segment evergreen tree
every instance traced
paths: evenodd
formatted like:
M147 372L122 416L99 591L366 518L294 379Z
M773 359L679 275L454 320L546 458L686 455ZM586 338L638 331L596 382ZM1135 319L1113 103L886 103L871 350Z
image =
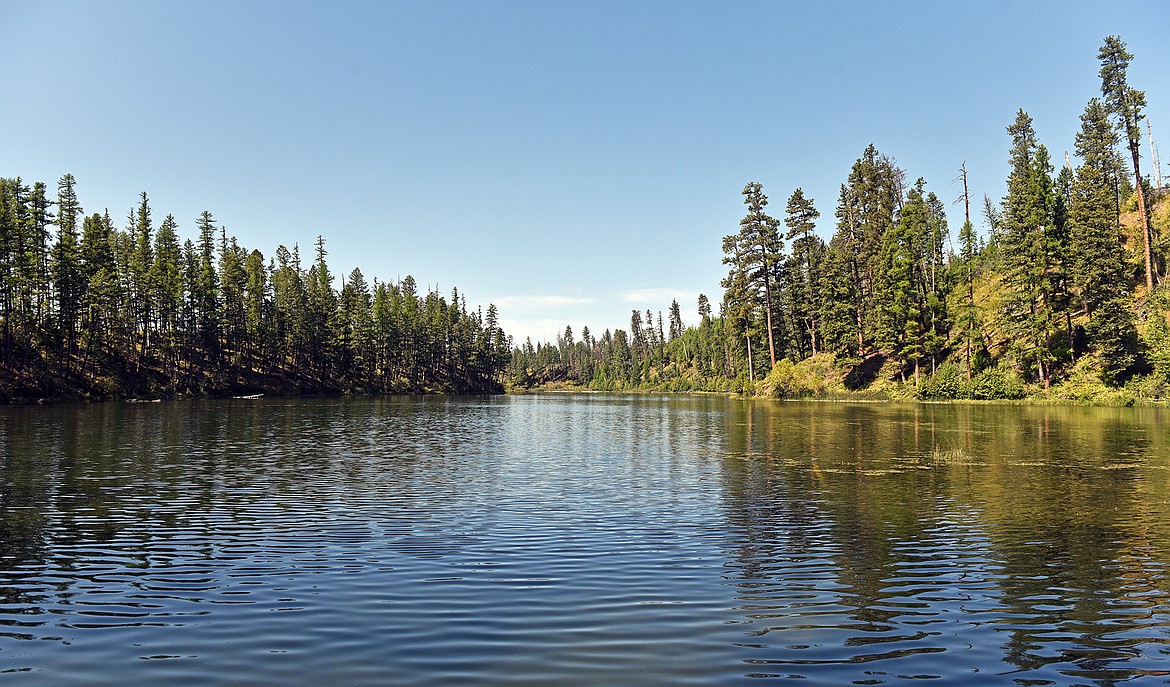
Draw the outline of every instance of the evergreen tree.
M787 202L785 225L789 228L784 237L792 243L792 265L790 282L793 286L789 291L793 308L793 318L798 325L802 336L806 336L811 354L815 355L818 351L819 316L821 308L817 284L819 280L819 263L825 249L824 242L814 234L815 223L820 214L815 208L813 200L805 197L802 188L797 188Z
M239 246L236 237L227 238L225 229L221 227L221 234L219 264L219 311L217 315L225 352L235 356L230 363L236 365L242 363L247 341L247 319L245 298L247 290L247 275L244 264L247 258L247 252Z
M766 213L768 199L758 182L751 182L744 187L742 194L749 213L740 221L739 233L723 237L724 264L731 265L730 272L723 285L728 291L729 305L736 313L735 322L742 326L750 359L751 353L749 328L752 321L761 310L769 350L770 364L774 367L776 359L776 325L774 318L777 296L775 289L780 283L779 276L783 258L783 243L778 230L779 222Z
M887 156L880 154L871 143L854 164L846 184L841 187L836 214L838 228L832 242L846 262L854 296L853 306L855 318L856 349L859 353L866 348L876 311L873 307L877 277L877 262L885 233L895 224L901 207L904 172Z
M333 277L327 264L324 238L318 235L316 243L316 257L306 280L308 345L310 357L320 372L327 374L332 371L334 344L338 339L336 332L338 299L333 287ZM439 329L433 315L435 303L432 307L432 317L427 317L427 337L431 342ZM437 363L434 347L430 345L428 353L432 370Z
M108 213L85 216L78 231L80 211L72 175L64 175L58 185L57 237L49 250L47 227L53 218L43 182L30 188L18 180L0 179L0 367L22 378L60 384L45 367L52 360L58 377L84 380L101 393L121 387L146 392L222 390L241 384L293 382L299 389L496 391L511 341L500 327L497 309L471 311L456 288L447 302L436 290L420 297L410 276L397 287L376 282L373 294L359 268L350 272L339 295L333 288L322 237L318 238L316 259L308 271L302 271L298 251L281 247L268 267L260 251L247 251L221 227L217 230L210 212L200 214L198 242L180 242L175 216L169 214L155 231L147 193L129 211L125 230L115 230ZM658 330L648 323L640 328L645 365L661 366L661 315ZM543 345L536 354L559 362L556 349Z
M614 331L610 353L609 368L609 380L614 388L620 389L633 382L633 362L626 332L619 329Z
M133 246L129 258L129 291L131 295L130 302L135 320L133 326L137 328L140 340L136 366L141 369L143 359L147 357L153 324L154 289L152 282L152 267L154 262L152 218L147 195L144 190L140 195L140 202L136 210L131 210L128 222L128 237Z
M862 354L862 338L860 326L865 317L859 313L858 298L857 262L851 256L845 235L838 234L825 253L818 276L817 290L821 305L819 316L821 333L824 349L840 357L848 358Z
M1117 35L1107 37L1099 51L1101 90L1108 111L1116 118L1125 138L1131 157L1135 181L1134 191L1137 196L1143 241L1146 284L1147 290L1152 291L1157 273L1150 222L1147 213L1145 196L1140 168L1140 122L1144 117L1141 110L1146 104L1145 93L1128 86L1127 69L1133 55L1127 51L1125 43Z
M876 272L877 286L875 297L875 342L903 361L913 364L916 385L918 381L920 364L927 350L928 319L926 297L929 289L928 276L923 268L929 244L930 226L930 212L924 194L924 181L920 178L909 193L897 224L884 234Z
M47 323L52 290L50 270L49 226L55 219L50 211L51 203L48 197L46 183L38 181L34 183L29 200L29 235L28 254L26 260L31 303L30 314L33 325L39 332L45 331Z
M271 319L271 297L269 282L269 272L266 268L263 253L254 249L248 253L243 266L245 279L244 286L244 299L246 340L245 349L250 361L258 360L271 363L271 357L266 355L276 338Z
M947 299L952 287L946 268L945 246L949 243L949 228L943 203L932 191L925 196L926 220L927 229L925 249L921 256L922 265L925 314L924 354L931 360L931 374L935 374L937 362L947 344L952 323L947 307Z
M177 336L179 328L184 288L182 274L183 262L182 251L177 233L178 225L173 215L168 214L160 226L155 236L150 281L152 290L151 295L157 315L158 329L161 336L161 345L169 365L176 369L178 363Z
M214 359L219 353L218 285L219 281L215 266L215 221L210 211L204 210L196 221L196 227L199 233L198 247L199 269L197 279L189 285L196 308L196 316L199 335L199 343L203 351Z
M303 338L306 296L299 267L299 255L296 248L291 253L285 246L279 245L275 252L276 266L272 276L275 326L275 336L284 359L290 364L294 373L301 367L304 352L303 347Z
M1108 121L1108 109L1094 98L1088 104L1082 117L1082 127L1076 137L1076 152L1082 163L1077 172L1072 194L1071 213L1071 253L1075 258L1072 265L1075 288L1089 318L1089 338L1097 351L1106 379L1120 379L1136 359L1137 336L1129 301L1128 281L1121 243L1121 230L1115 208L1112 190L1120 171L1113 154L1117 140L1115 131Z
M700 293L697 299L697 310L700 316L701 320L709 320L711 317L711 306L708 298L705 294Z
M368 285L360 269L355 268L345 281L339 299L339 306L341 311L340 326L340 367L342 374L357 383L370 378L372 370L370 365L373 361L374 355L373 346L374 328L371 296Z
M981 252L978 239L974 226L968 217L959 231L959 244L960 250L955 266L959 272L959 280L962 290L962 299L956 313L955 321L957 337L963 342L964 364L966 378L969 382L973 377L973 358L976 348L983 349L982 319L980 310L975 299L975 283L978 272L978 257Z
M83 212L76 195L76 183L72 174L64 174L58 182L57 207L58 238L52 249L51 269L52 279L56 292L58 326L63 338L62 354L67 368L72 368L72 358L75 352L83 295L86 284L83 272L78 218Z
M1031 118L1021 109L1014 123L1008 129L1013 141L1010 160L1011 172L1008 181L1008 194L1004 200L1002 251L1006 292L1004 314L1013 353L1022 367L1034 366L1038 380L1048 387L1056 356L1053 345L1059 322L1055 307L1054 260L1061 251L1054 228L1052 211L1054 200L1051 166L1046 148L1037 142Z
M668 341L673 341L681 337L684 330L684 327L681 316L681 309L676 299L672 299L669 311L669 326Z
M23 225L27 212L24 193L25 189L19 179L0 178L0 322L3 334L0 346L4 362L12 362L15 345L23 330L18 307L20 287L20 272L23 238Z
M101 214L94 214L83 221L81 254L83 275L85 283L82 312L84 349L82 360L82 373L93 358L97 362L104 362L112 353L117 317L122 301L122 292L116 263L114 229L108 212Z

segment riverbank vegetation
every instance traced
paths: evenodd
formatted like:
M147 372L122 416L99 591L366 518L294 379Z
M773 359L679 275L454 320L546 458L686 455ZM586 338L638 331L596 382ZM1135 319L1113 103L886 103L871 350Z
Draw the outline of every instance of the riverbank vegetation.
M312 262L303 261L298 247L277 246L271 258L241 245L205 210L195 221L196 237L181 242L177 218L169 214L157 226L145 191L119 228L107 212L85 215L77 199L75 179L67 173L58 180L55 202L43 181L29 186L20 179L0 179L0 399L77 398L211 394L461 391L502 391L501 374L509 358L510 343L498 323L496 308L469 310L463 295L453 289L449 299L436 291L420 292L414 279L369 283L360 269L353 269L336 288L323 238L318 237Z
M628 328L575 334L570 326L551 344L524 343L513 351L508 378L517 387L560 385L605 389L743 392L776 397L858 395L880 398L959 399L1031 399L1039 401L1129 404L1170 399L1170 286L1164 283L1170 243L1170 206L1159 173L1144 177L1140 166L1145 94L1128 84L1127 67L1133 57L1119 37L1110 36L1099 49L1101 92L1087 101L1073 148L1059 168L1022 108L1006 129L1010 170L1005 198L973 201L968 190L965 165L955 164L963 183L963 224L953 237L943 203L922 178L914 179L889 156L870 144L852 166L835 202L833 236L826 242L815 232L822 214L799 187L789 195L782 219L772 215L762 185L752 181L742 191L747 214L721 244L727 272L717 313L705 295L698 296L699 324L684 327L676 301L666 314L633 310ZM976 232L971 205L982 211L987 237Z

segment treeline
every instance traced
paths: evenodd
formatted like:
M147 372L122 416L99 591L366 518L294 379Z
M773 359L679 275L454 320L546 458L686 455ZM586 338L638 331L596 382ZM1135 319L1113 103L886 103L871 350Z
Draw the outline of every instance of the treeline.
M835 230L827 243L815 231L820 213L799 187L789 196L782 221L771 215L762 185L750 182L742 191L747 211L736 232L723 237L724 264L729 266L718 314L713 316L706 296L699 296L699 326L684 327L672 302L664 331L662 314L634 312L629 327L595 338L586 330L576 342L569 327L554 344L517 347L509 369L512 381L522 386L561 381L594 387L760 391L777 395L866 388L922 397L983 398L1020 397L1026 389L1043 394L1054 383L1133 387L1144 397L1170 396L1170 293L1162 284L1167 253L1166 203L1152 211L1163 190L1140 173L1140 144L1145 94L1128 85L1126 71L1132 56L1119 38L1111 35L1100 49L1101 97L1088 100L1075 141L1076 168L1070 156L1058 171L1023 109L1007 129L1010 138L1008 192L1001 202L982 199L989 238L981 241L973 225L965 165L961 166L964 221L953 241L942 202L921 177L911 183L894 159L870 145L853 165L835 203Z
M168 214L156 228L146 192L119 229L107 212L85 215L77 199L75 178L66 173L58 182L55 200L42 181L29 186L18 179L0 179L0 398L276 392L336 392L499 391L512 346L498 324L496 307L471 312L456 289L448 299L436 291L421 293L410 275L397 283L368 281L356 268L335 288L323 237L318 237L312 262L305 266L297 248L277 247L272 258L242 246L205 210L195 222L196 237L181 242L176 219Z

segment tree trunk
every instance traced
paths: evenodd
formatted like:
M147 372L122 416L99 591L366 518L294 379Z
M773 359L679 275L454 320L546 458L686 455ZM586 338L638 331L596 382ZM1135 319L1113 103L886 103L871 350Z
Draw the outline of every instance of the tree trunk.
M749 370L749 378L754 384L754 366L752 356L752 350L750 336L745 329L745 339L747 347Z
M1144 197L1144 192L1140 170L1140 155L1138 141L1134 138L1130 138L1129 145L1135 174L1136 190L1138 197L1138 203L1144 247L1144 257L1146 272L1146 280L1147 292L1152 292L1155 279L1155 268L1152 251L1150 229Z
M775 367L776 358L773 334L770 294L766 299L766 322L768 329L768 335L770 359L771 366Z

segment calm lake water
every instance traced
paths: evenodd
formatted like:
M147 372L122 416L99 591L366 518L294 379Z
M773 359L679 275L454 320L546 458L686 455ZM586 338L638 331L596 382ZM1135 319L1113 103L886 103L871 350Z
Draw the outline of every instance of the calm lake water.
M277 399L0 408L0 682L24 685L608 685L855 684L1104 685L1167 682L1170 669L1170 414L1163 410L766 402L726 398L546 394L487 398Z

